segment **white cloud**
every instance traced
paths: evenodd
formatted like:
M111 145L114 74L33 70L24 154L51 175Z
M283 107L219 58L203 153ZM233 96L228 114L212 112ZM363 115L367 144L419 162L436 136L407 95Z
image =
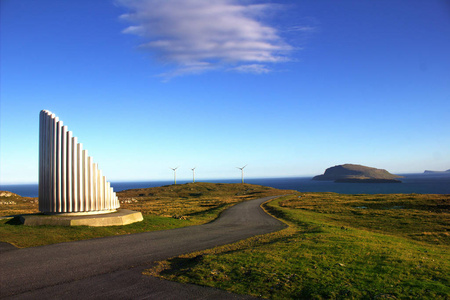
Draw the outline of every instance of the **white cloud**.
M122 31L126 33L141 36L144 40L140 47L152 52L162 61L176 64L176 69L172 72L163 75L170 77L193 73L199 73L212 69L222 68L228 65L233 65L235 70L242 72L267 73L270 69L263 64L282 62L288 60L287 54L293 49L278 34L276 29L264 24L260 20L268 10L274 7L270 4L241 4L236 0L118 0L118 2L128 8L130 12L120 17L133 24Z
M270 71L270 70L267 66L259 64L251 64L249 65L243 65L230 69L243 73L251 73L258 74L269 73Z

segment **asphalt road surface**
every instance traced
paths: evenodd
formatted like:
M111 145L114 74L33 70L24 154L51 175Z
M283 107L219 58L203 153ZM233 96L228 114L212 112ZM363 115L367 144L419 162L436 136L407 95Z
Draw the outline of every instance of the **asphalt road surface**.
M237 295L216 289L193 285L181 284L142 275L143 270L152 266L154 262L187 253L230 243L256 235L277 231L285 227L283 223L266 214L261 208L261 204L276 197L267 197L240 203L223 212L217 220L208 224L177 229L95 239L22 249L16 249L4 244L0 246L0 298L9 299L154 299L247 299L251 297Z

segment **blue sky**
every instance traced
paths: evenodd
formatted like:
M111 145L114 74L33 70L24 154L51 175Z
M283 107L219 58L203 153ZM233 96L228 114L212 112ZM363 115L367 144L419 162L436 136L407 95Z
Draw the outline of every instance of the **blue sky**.
M93 157L109 180L170 180L174 173L168 168L179 166L177 178L190 179L195 166L197 179L240 178L240 172L236 167L248 164L244 174L248 178L316 175L337 164L354 163L385 169L394 173L422 172L426 169L445 170L450 168L450 6L446 0L319 1L185 0L62 1L1 0L0 184L38 182L38 122L40 109L50 110L63 121Z

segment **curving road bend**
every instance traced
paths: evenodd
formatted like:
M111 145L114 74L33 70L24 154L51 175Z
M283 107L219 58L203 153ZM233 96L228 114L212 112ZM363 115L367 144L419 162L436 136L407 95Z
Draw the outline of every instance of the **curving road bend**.
M154 262L182 254L235 242L256 235L277 231L286 227L283 223L266 214L260 204L277 197L266 197L238 204L223 212L217 220L207 224L177 229L103 238L22 249L4 249L0 254L0 298L23 299L58 299L62 298L71 299L181 299L247 299L251 297L237 295L216 289L176 283L145 276L140 273Z

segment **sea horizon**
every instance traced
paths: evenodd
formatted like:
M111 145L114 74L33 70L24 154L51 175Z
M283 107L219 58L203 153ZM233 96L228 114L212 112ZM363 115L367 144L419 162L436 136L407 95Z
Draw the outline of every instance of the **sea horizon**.
M450 174L440 173L429 174L421 173L412 173L408 174L400 174L402 183L337 183L330 181L316 181L312 180L313 176L308 176L261 178L244 178L244 183L267 186L282 189L296 190L300 192L332 192L344 194L392 194L396 193L405 194L450 194ZM162 186L175 184L173 180L150 180L148 181L111 181L111 185L116 192L131 189L145 188ZM26 184L4 184L0 185L0 190L14 193L24 197L38 197L38 183L30 183ZM199 179L195 182L226 183L240 183L242 178L235 178L231 179ZM176 184L184 184L192 182L192 180L180 179Z

